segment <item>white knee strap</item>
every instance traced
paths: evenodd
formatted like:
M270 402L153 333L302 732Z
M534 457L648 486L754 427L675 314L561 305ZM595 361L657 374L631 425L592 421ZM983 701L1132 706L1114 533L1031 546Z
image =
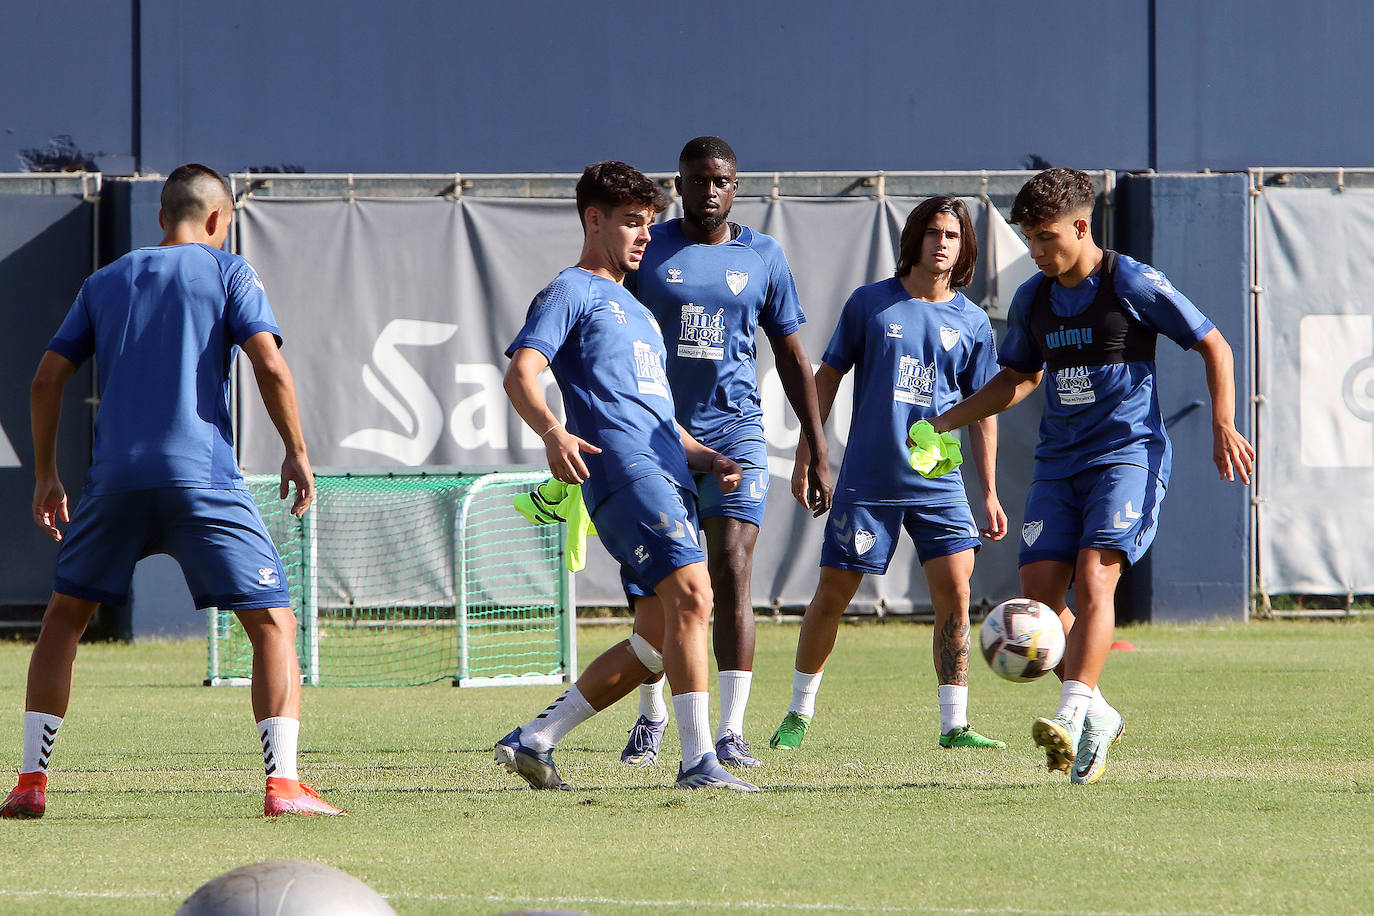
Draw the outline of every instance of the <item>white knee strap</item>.
M653 674L661 673L664 669L663 657L661 653L653 648L649 642L637 633L633 633L629 639L630 648L642 664Z

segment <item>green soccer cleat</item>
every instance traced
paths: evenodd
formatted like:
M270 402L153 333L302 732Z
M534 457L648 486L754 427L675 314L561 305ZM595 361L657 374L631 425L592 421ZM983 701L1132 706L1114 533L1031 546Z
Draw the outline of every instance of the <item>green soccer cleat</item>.
M813 717L789 711L782 722L769 741L770 748L777 750L790 751L799 748Z
M1075 756L1081 729L1075 729L1071 720L1061 715L1057 715L1052 718L1037 718L1033 724L1032 735L1035 744L1047 753L1047 769L1052 773L1061 771L1068 775Z
M1124 718L1114 709L1110 709L1106 715L1086 718L1070 776L1072 784L1087 785L1097 782L1104 770L1109 746L1119 742L1124 731Z
M939 745L943 748L953 748L957 747L1002 749L1006 747L1006 743L1002 741L988 738L972 730L971 726L965 725L939 735Z

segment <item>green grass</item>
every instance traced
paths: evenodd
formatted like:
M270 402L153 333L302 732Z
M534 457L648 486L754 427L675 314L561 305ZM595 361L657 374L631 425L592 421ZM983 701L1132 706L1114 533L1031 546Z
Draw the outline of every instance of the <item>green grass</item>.
M80 652L73 706L54 753L48 816L37 822L0 821L0 913L169 913L204 881L241 864L277 858L305 858L343 868L385 895L400 914L492 914L521 908L560 906L596 914L792 913L1085 914L1321 914L1374 912L1374 742L1367 724L1374 705L1374 620L1122 629L1139 653L1113 653L1103 687L1127 717L1127 732L1100 784L1081 789L1047 773L1028 737L1030 720L1055 708L1056 684L1015 685L997 681L977 659L972 674L972 722L981 732L1010 741L1006 751L939 750L929 626L891 623L843 627L805 746L790 758L766 751L766 740L788 703L795 625L760 624L757 679L746 729L766 764L758 796L673 791L676 743L670 728L663 767L633 772L616 761L634 711L630 701L574 731L557 756L574 793L533 793L490 763L490 744L557 694L554 688L307 688L302 772L352 817L268 822L261 817L261 763L244 688L202 688L202 644L92 645ZM16 764L27 645L0 643L0 709L9 709L5 764ZM609 625L580 632L582 663L626 633Z

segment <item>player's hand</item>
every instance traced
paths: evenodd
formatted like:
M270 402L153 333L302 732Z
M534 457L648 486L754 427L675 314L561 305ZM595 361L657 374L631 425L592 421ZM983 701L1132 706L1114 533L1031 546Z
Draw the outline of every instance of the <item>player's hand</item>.
M734 492L742 481L742 469L738 463L722 454L717 453L712 460L710 473L717 479L721 493L728 494Z
M54 541L61 541L63 536L55 524L59 521L66 523L70 521L67 497L63 486L59 478L55 476L49 478L39 478L36 483L32 505L34 522L48 534Z
M602 449L568 432L565 427L559 425L545 434L544 439L549 469L554 478L568 484L581 484L591 475L582 457L580 453L600 454Z
M1256 454L1252 445L1231 425L1214 425L1213 430L1214 435L1213 458L1221 480L1233 482L1238 474L1242 483L1249 484Z
M308 458L303 455L296 456L288 455L283 462L281 470L281 480L279 490L279 499L286 499L290 492L290 484L294 483L296 488L296 496L290 511L296 518L302 517L312 503L315 496L315 483L313 473Z
M993 541L998 541L1005 537L1008 532L1008 519L996 495L987 495L985 499L984 508L987 524L980 532L983 536Z
M811 510L814 518L818 518L831 508L833 492L828 459L816 459L812 458L805 470L806 489L804 506Z

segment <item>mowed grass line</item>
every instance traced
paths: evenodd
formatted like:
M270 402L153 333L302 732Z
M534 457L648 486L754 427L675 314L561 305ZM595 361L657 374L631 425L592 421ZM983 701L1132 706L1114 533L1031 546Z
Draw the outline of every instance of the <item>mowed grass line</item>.
M562 906L595 914L656 913L1245 914L1374 913L1374 742L1367 724L1374 707L1374 620L1122 629L1139 653L1113 653L1103 688L1127 715L1127 732L1100 784L1082 789L1048 774L1028 737L1030 722L1057 703L1057 683L1014 685L997 680L974 658L971 720L980 731L1009 740L1007 751L939 750L929 626L900 623L845 625L822 688L815 723L801 751L788 757L766 750L766 740L787 706L796 626L762 624L747 734L766 763L758 796L673 791L678 749L670 728L662 766L638 772L616 760L634 713L632 700L580 727L557 753L574 793L533 793L490 763L490 744L556 696L556 688L307 688L302 771L351 817L268 822L261 817L261 764L244 688L200 688L205 650L199 643L83 646L73 706L54 755L48 817L36 822L0 822L0 913L170 913L197 885L235 866L275 858L306 858L342 868L373 886L402 914L492 914L518 908ZM26 644L0 643L0 708L12 709L0 741L6 768L18 762ZM579 632L582 663L626 634L621 627L593 627Z

